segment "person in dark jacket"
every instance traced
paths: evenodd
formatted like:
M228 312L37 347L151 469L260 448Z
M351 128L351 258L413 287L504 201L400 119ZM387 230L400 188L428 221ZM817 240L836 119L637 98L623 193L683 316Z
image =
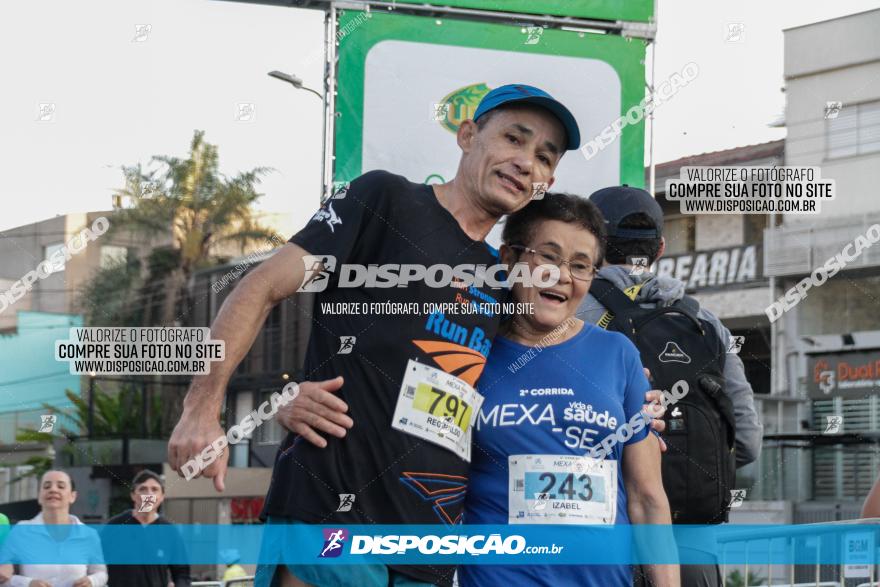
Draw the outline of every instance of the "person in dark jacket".
M130 494L134 507L108 520L107 524L139 524L143 527L154 524L167 525L172 524L158 512L165 496L163 479L155 472L145 469L137 474L132 481L132 490ZM170 582L175 587L191 587L191 578L189 565L154 564L156 565L108 565L109 583L110 587L168 587Z
M640 189L623 185L602 189L590 196L590 201L597 205L605 218L607 233L605 263L597 276L608 280L645 308L665 307L674 303L685 295L686 283L669 276L656 275L649 269L665 252L665 240L662 235L663 225L663 210L650 193ZM733 404L735 425L736 467L740 468L756 460L760 453L763 435L763 428L754 403L753 390L745 375L744 364L737 354L729 353L726 357L723 373L725 384L723 390ZM722 583L719 566L715 564L682 564L681 569L682 585L688 587L720 587ZM577 316L586 322L601 325L608 310L593 296L588 294L578 311ZM732 334L712 312L700 306L697 317L711 322L726 348ZM679 544L680 552L700 551L699 546Z

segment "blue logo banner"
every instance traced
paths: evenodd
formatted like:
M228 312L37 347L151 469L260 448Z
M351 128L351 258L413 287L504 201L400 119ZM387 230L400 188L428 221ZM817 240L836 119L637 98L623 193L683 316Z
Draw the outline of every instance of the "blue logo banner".
M242 563L259 564L566 564L707 564L877 564L878 524L857 524L672 526L478 525L373 525L327 526L275 523L263 525L64 526L19 524L0 537L0 563L63 564L103 561L108 564L222 564L221 552L236 551Z

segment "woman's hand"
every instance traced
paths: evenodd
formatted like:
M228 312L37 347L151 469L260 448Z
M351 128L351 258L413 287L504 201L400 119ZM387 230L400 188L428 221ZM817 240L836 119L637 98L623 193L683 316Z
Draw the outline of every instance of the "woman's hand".
M35 580L31 580L28 584L28 587L51 587L50 583L47 582L42 580L34 579Z
M651 417L651 429L655 431L655 435L659 443L661 452L667 451L667 445L660 435L665 430L666 424L662 418L665 415L666 409L661 401L664 393L660 390L651 390L646 393L645 398L646 403L644 411L647 415ZM650 369L643 368L646 377L650 383L651 378Z
M92 587L92 583L88 576L77 579L72 585L72 587Z

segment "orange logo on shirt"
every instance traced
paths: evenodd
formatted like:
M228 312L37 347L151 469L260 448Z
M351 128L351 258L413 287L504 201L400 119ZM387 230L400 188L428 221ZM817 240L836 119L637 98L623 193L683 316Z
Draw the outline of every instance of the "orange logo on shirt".
M449 342L429 340L413 340L412 342L432 358L435 363L443 370L474 386L485 365L486 359L479 351L465 346Z

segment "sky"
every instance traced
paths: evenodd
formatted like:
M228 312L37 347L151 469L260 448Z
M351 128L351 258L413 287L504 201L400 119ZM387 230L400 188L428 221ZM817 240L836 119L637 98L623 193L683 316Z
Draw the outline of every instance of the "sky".
M205 130L207 142L219 145L221 172L229 176L260 166L275 168L260 185L260 209L283 214L285 228L301 227L317 207L321 182L321 101L315 96L268 77L266 72L277 69L300 76L309 87L321 90L323 19L321 11L208 0L33 0L0 4L0 157L4 171L0 196L6 205L0 219L0 231L66 213L110 209L112 190L122 186L121 165L148 164L152 155L186 156L194 129ZM695 60L700 64L700 75L655 112L654 157L657 163L688 155L784 138L784 129L768 127L784 112L783 29L880 7L880 0L849 0L845 3L739 0L735 1L657 0L656 83ZM253 104L251 120L238 120L239 104ZM54 104L51 120L39 120L40 104ZM730 25L740 33L730 40Z

